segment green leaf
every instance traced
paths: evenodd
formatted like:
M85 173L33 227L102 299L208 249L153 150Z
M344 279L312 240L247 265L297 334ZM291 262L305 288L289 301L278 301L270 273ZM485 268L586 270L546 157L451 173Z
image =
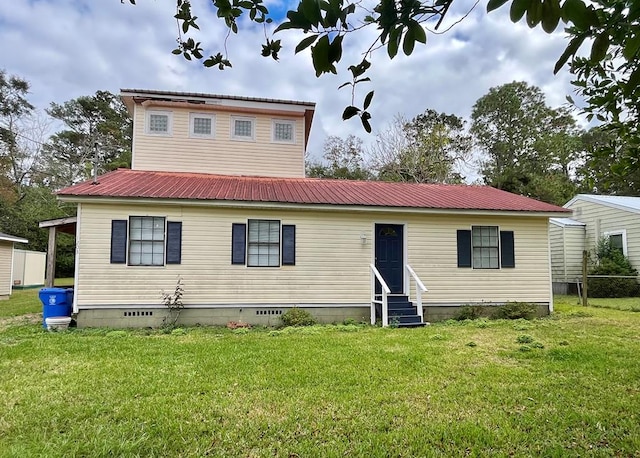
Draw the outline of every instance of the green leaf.
M321 13L319 5L317 0L302 0L300 4L302 8L302 13L307 20L313 25L318 25L321 20Z
M560 5L559 4L559 0L543 0L542 7L542 27L544 31L548 33L552 33L557 27L560 19L561 13Z
M387 48L388 54L390 59L392 59L397 55L398 49L400 43L401 35L400 36L401 25L391 31L389 35L389 40Z
M608 31L604 31L595 38L591 48L590 59L593 62L598 62L602 61L605 57L607 53L610 43L610 39Z
M624 86L624 92L625 96L630 96L638 87L640 83L640 67L637 67L631 74L628 81Z
M413 30L414 36L416 41L425 44L427 40L426 33L424 29L420 24L420 23L416 21L412 21L410 26Z
M343 112L342 117L343 120L347 120L358 114L361 110L354 106L347 106Z
M414 49L415 45L415 35L413 31L414 29L410 27L405 34L403 44L403 50L404 54L408 56L411 55Z
M372 100L374 95L374 91L370 91L365 97L363 107L366 110L369 106Z
M344 36L338 35L330 42L329 53L328 55L329 61L332 64L340 61L342 54L342 43Z
M630 37L626 40L623 52L624 57L630 62L637 54L640 47L640 33L637 33Z
M361 121L364 128L367 133L371 133L372 129L369 120L372 116L367 112L366 111L362 113L361 117Z
M510 10L510 17L513 23L520 21L524 15L528 8L531 0L513 0Z
M487 5L487 12L490 12L504 5L508 0L489 0L488 4Z
M554 69L554 74L557 74L560 69L561 69L571 56L575 55L575 54L584 41L588 35L585 32L584 34L577 36L571 40L569 44L565 50L556 63Z
M324 35L316 42L315 46L312 46L311 51L313 64L316 71L316 76L319 77L323 73L329 72L332 66L329 60L329 50L330 46L328 36Z
M305 49L312 44L317 40L318 36L319 35L315 34L305 38L299 42L295 49L295 53L299 53L301 51Z
M569 95L567 95L566 98L567 102L568 102L573 105L575 105L574 99Z
M537 26L540 22L542 18L542 5L541 1L537 0L532 0L529 5L529 7L527 10L526 19L527 25L531 28Z
M589 16L590 14L588 8L582 0L566 0L562 7L562 17L565 22L570 22L580 29L585 30L589 28L590 20Z
M176 55L180 55L182 52L182 50L178 48L177 48L172 51L172 54Z

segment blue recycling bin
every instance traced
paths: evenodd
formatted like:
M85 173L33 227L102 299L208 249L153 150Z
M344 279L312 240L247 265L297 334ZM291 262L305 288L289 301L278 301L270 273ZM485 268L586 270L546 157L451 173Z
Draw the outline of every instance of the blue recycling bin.
M51 317L58 317L63 316L70 317L72 313L72 302L68 300L69 295L67 289L61 288L42 288L39 293L39 299L41 300L43 307L43 327L46 328L46 318Z

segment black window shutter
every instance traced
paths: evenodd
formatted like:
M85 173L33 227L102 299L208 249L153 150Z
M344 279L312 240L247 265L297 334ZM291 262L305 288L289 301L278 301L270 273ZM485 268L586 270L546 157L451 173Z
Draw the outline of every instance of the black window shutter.
M471 235L471 230L457 230L457 253L458 267L472 267L472 258Z
M295 225L282 225L282 265L295 265L296 248L295 245Z
M127 235L127 230L128 220L112 220L111 231L111 247L110 262L115 263L122 264L126 263Z
M182 222L171 222L170 220L167 224L166 256L166 264L181 264L181 246L182 226Z
M232 223L232 264L245 264L246 254L246 224L236 223Z
M514 238L514 231L500 231L501 258L501 268L515 268Z

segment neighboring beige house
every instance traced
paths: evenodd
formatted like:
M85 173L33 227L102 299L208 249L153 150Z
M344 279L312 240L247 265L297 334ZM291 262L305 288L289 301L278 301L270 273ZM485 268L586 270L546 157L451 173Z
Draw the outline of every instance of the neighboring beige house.
M98 183L86 182L60 191L58 198L78 204L74 308L79 326L159 326L168 311L161 303L161 291L173 292L179 277L184 282L184 308L179 319L182 324L225 324L231 320L255 324L277 324L283 312L295 306L307 309L323 323L349 318L412 325L453 316L461 305L480 304L496 306L509 301L535 302L543 315L552 310L548 218L568 215L562 208L488 187L309 179L304 177L304 155L315 107L313 103L171 92L122 90L122 96L134 118L133 170L116 170L98 178Z
M582 277L582 250L593 251L598 240L603 237L609 238L612 244L620 248L635 268L640 269L640 197L610 196L579 194L563 206L572 212L571 220L562 219L565 223L562 233L564 238L557 229L558 223L552 219L550 229L554 286L560 291L562 282L575 283L575 277ZM564 257L559 256L564 249Z
M12 272L14 252L14 243L27 243L29 242L25 239L2 233L0 233L0 299L6 299L11 295L12 289Z

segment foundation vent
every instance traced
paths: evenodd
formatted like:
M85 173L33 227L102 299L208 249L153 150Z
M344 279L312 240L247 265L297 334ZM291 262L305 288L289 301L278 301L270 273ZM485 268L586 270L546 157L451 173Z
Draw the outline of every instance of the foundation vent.
M257 310L256 313L256 315L282 315L282 310Z
M124 314L125 317L144 317L153 316L153 311L143 311L137 310L139 311L125 311Z

